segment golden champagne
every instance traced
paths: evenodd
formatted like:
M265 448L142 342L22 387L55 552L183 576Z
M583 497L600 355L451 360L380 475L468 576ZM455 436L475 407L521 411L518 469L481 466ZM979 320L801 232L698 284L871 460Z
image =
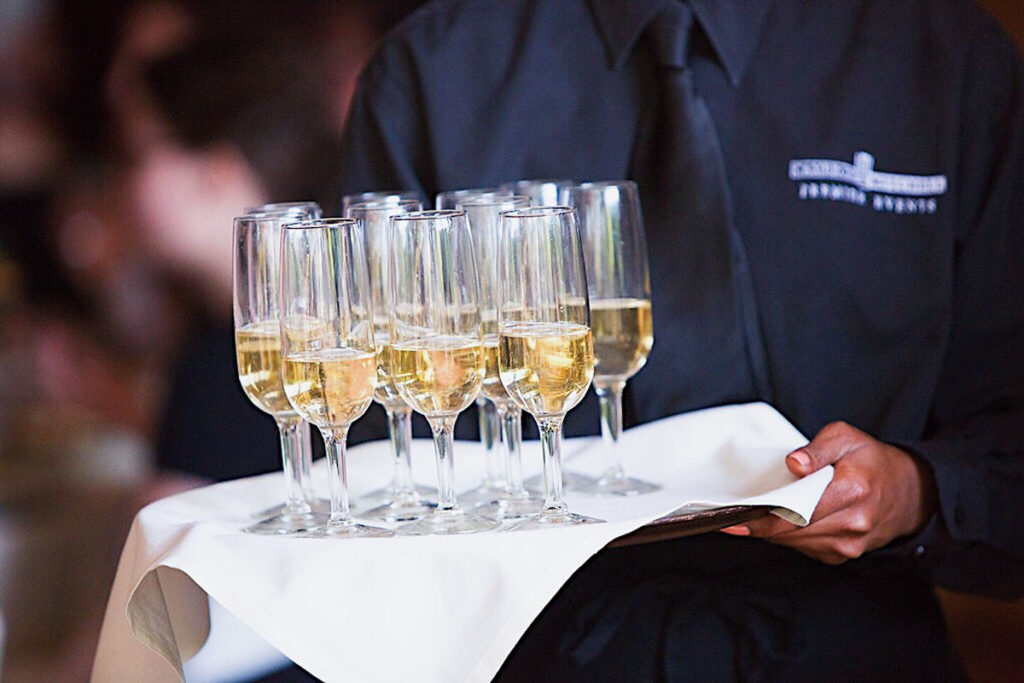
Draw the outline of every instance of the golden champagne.
M391 371L390 348L387 331L377 333L375 342L377 354L377 382L373 397L375 401L387 409L401 408L406 406L395 385Z
M594 351L591 330L587 326L574 323L527 323L515 323L502 330L499 344L501 379L509 394L523 409L537 417L562 415L579 403L589 387L594 371Z
M370 403L377 380L377 353L350 348L339 348L325 351L306 351L287 356L284 360L284 387L291 402L305 419L321 428L347 426L362 415Z
M406 403L414 409L427 416L455 415L470 405L478 394L484 374L484 360L480 339L450 336L435 336L405 341L392 345L390 358L392 377Z
M481 391L484 395L498 406L503 408L510 400L508 393L501 381L499 365L499 347L498 336L485 336L483 346L484 363L485 371Z
M279 326L277 322L262 322L251 324L236 330L235 336L238 371L241 385L249 398L258 408L274 416L295 416L295 410L288 401L285 393L281 371L282 365Z
M594 342L595 364L595 382L602 380L626 380L642 368L653 345L653 332L650 300L622 298L591 301L591 320Z

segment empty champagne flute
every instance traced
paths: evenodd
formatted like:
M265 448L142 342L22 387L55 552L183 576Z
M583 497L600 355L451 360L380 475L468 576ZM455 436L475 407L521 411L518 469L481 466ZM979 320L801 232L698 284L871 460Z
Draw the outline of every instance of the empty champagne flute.
M343 215L347 215L349 207L356 203L369 202L378 202L395 203L408 200L413 200L422 203L422 196L419 191L411 190L380 190L378 191L370 191L358 193L347 194L342 197L342 211Z
M632 495L660 490L660 485L627 476L621 463L620 435L622 430L622 393L627 380L643 367L653 344L653 334L647 249L637 187L632 181L583 183L571 189L571 200L579 215L584 245L591 309L591 321L594 340L595 364L593 384L600 406L602 439L612 463L587 492L599 494Z
M529 197L532 204L540 206L567 205L569 198L569 189L573 186L574 182L568 179L529 179L525 180L508 181L499 185L499 190L507 193Z
M496 493L485 485L477 489L487 496L476 509L502 520L522 518L538 513L543 505L543 499L530 494L523 486L521 448L522 441L521 408L512 400L501 381L499 367L497 312L498 290L498 257L501 244L501 212L529 206L529 199L522 196L497 197L493 195L484 195L466 199L461 207L465 212L473 239L480 285L481 312L485 371L481 392L495 407L499 419L505 476L505 485Z
M391 217L390 234L390 357L392 377L400 394L407 404L427 418L433 432L438 482L438 506L431 515L399 527L399 534L455 534L485 531L500 525L496 520L464 512L457 503L454 476L453 430L457 415L473 402L479 391L484 373L480 324L479 291L472 243L463 211L444 210L415 212Z
M313 513L307 499L305 473L301 461L304 452L308 452L308 430L286 397L282 372L282 347L279 325L279 293L281 218L277 213L254 213L234 219L233 300L236 349L240 382L246 394L257 407L274 418L279 430L286 487L286 501L283 508L272 511L267 517L245 529L248 533L285 534L304 532L321 524L327 518Z
M281 274L280 330L283 344L284 386L287 399L301 416L318 427L323 435L328 462L331 514L326 523L304 534L320 537L360 537L393 535L392 531L356 523L349 509L345 452L347 434L351 423L363 415L370 404L377 379L377 363L373 335L373 316L361 230L352 219L337 218L291 223L284 226L280 242Z
M246 208L245 215L266 214L278 217L283 223L321 218L321 208L316 201L290 201L286 202L274 202ZM301 467L305 498L316 512L329 513L329 502L315 496L312 487L312 464L313 456L309 424L303 420L298 428L299 433L298 438L299 447L298 462ZM254 517L265 518L284 512L285 505L278 505L255 514Z
M508 393L519 406L534 416L540 430L544 468L545 502L540 515L517 523L511 528L530 529L569 525L601 521L569 512L562 496L561 447L562 424L566 413L580 402L590 385L594 370L594 356L584 259L576 212L568 206L520 208L502 213L502 242L499 255L499 278L498 317L500 378Z
M348 216L356 220L366 241L365 250L374 316L373 323L375 344L377 351L378 375L374 398L386 411L390 439L394 460L392 481L387 487L370 493L361 499L361 504L377 505L360 516L370 519L380 519L390 522L411 521L430 513L436 504L426 498L434 491L416 485L412 474L411 459L412 434L411 429L411 409L400 396L392 378L390 367L389 321L390 298L388 287L389 252L388 233L391 217L421 210L420 202L416 200L402 200L395 202L359 202L348 207Z

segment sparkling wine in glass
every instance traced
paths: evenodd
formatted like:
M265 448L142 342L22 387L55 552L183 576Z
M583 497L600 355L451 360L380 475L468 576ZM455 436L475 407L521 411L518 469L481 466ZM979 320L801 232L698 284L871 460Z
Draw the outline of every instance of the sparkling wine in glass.
M362 416L370 404L377 381L377 355L373 337L373 313L361 230L353 219L337 218L290 223L284 226L280 244L281 264L280 325L284 370L284 387L287 399L297 412L322 432L328 461L331 513L327 522L304 535L322 537L392 536L392 531L357 523L349 510L345 448L348 431L352 422Z
M322 214L320 205L314 201L288 201L284 202L274 202L246 208L245 215L263 214L279 218L282 224L290 222L320 218ZM312 464L313 456L309 424L303 420L298 428L299 432L298 466L302 472L303 488L306 500L315 512L329 513L329 502L317 497L312 490ZM261 519L284 512L285 505L279 505L259 512L253 516Z
M360 503L375 506L360 516L369 519L379 519L390 522L412 521L430 513L436 504L428 498L435 492L425 487L416 487L411 466L411 409L402 398L395 386L390 366L389 322L390 297L388 288L389 250L388 244L390 217L421 210L420 202L416 200L358 202L349 206L347 210L348 216L356 220L366 241L365 249L374 315L374 334L378 364L378 380L373 399L386 410L394 463L392 481L387 487L370 493Z
M501 495L506 485L505 474L496 447L501 437L501 427L495 405L481 394L476 400L480 438L485 450L485 478L482 486L462 495L464 502L485 502L490 501ZM510 192L494 187L483 187L442 191L435 196L435 209L460 209L465 201L511 196Z
M344 195L342 198L342 214L347 216L349 207L357 203L372 202L397 203L410 200L422 203L423 199L420 191L410 190L377 190Z
M501 381L499 367L497 305L499 293L498 256L501 243L501 212L527 207L530 199L522 196L507 196L481 195L466 199L460 206L465 211L473 239L480 285L482 326L485 373L480 394L494 405L499 419L504 459L505 483L501 490L495 491L485 484L476 490L482 493L477 510L500 519L517 519L540 513L544 499L530 494L523 485L521 454L522 430L522 409L512 400Z
M501 381L511 398L524 410L534 416L540 430L544 468L545 502L540 515L517 523L513 528L533 529L601 521L569 512L562 497L561 446L562 424L566 413L580 402L590 385L594 370L594 351L582 243L575 209L563 206L516 209L502 213L502 243L500 248L498 277L500 285L498 301L499 362Z
M282 345L279 326L279 296L281 217L275 213L253 213L234 219L233 298L236 355L240 382L245 393L258 408L273 417L279 430L286 487L285 506L271 511L258 522L246 528L248 532L266 534L287 534L304 532L322 523L325 518L313 512L306 496L306 474L302 465L303 452L308 452L308 431L301 418L288 401L284 390L282 370Z
M632 495L651 492L661 488L656 484L627 476L621 463L622 394L627 380L643 367L653 344L653 332L646 242L637 187L633 181L588 182L572 188L570 195L580 219L586 263L595 353L594 388L599 400L602 438L612 464L588 490L591 494Z
M569 190L575 183L570 179L528 179L505 182L498 186L500 191L529 197L532 204L540 206L567 205L569 198Z
M463 211L444 210L415 212L390 218L390 368L394 383L405 402L427 418L433 432L438 481L438 506L431 515L399 527L399 534L457 534L484 531L498 527L498 521L461 510L455 497L453 429L457 415L476 400L484 374L478 282L473 247Z

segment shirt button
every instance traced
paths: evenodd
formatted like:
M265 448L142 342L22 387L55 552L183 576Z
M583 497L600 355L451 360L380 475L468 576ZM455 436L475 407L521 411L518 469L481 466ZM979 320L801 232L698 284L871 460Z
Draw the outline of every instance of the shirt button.
M926 549L924 545L919 545L915 548L914 553L915 557L922 557L925 553Z

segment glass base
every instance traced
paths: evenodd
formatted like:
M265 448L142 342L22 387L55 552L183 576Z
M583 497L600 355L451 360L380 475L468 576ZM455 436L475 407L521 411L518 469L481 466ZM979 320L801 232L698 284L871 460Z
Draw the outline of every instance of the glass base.
M661 490L661 485L630 477L616 474L606 474L582 491L591 495L626 496L639 495Z
M330 515L330 503L329 499L319 498L307 498L307 502L314 513L320 513L326 515ZM252 518L263 519L284 514L287 507L287 503L282 503L252 514Z
M272 516L242 529L247 533L267 535L286 535L303 533L325 524L330 516L320 513L311 512L304 514L295 514L285 513Z
M597 480L590 476L575 472L563 470L563 492L585 492L590 488L594 486ZM527 490L533 493L543 494L544 490L543 474L528 478L524 483Z
M502 498L478 504L473 510L489 517L500 520L520 519L537 515L542 511L544 502L542 498L533 497L527 493L520 497L511 497L507 494Z
M507 531L531 530L572 526L583 524L604 523L603 520L565 511L543 513L538 516L520 521L506 528Z
M388 537L393 536L394 532L388 529L361 524L354 521L335 524L328 523L310 530L300 536L304 538L346 538L369 537Z
M434 513L417 521L408 523L398 527L395 532L400 535L441 535L479 533L495 529L500 526L501 522L479 515L466 513L459 508L452 510L435 510Z
M358 497L357 502L360 509L364 507L369 507L373 508L389 504L396 498L397 492L393 486L389 486L372 491L365 495ZM437 493L436 488L417 485L414 490L423 500L420 502L426 502L431 504Z
M503 482L497 483L485 483L478 487L458 494L458 498L461 504L468 506L474 506L488 503L506 496L506 490Z
M371 509L359 515L365 519L390 523L395 523L415 521L431 514L436 507L435 503L416 497L406 501L392 501Z

